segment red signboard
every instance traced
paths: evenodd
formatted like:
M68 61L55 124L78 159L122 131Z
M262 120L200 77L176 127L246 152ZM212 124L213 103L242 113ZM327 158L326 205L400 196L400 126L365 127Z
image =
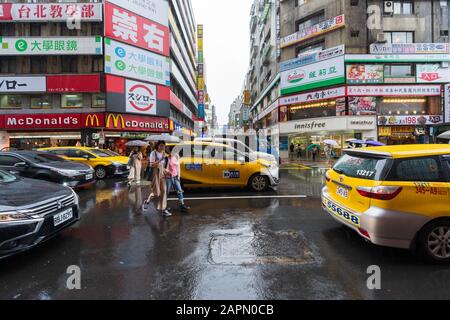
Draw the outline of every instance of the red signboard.
M5 119L3 115L0 115L0 129L3 129L5 125Z
M5 120L4 123L6 129L11 130L22 130L45 129L79 129L81 125L81 114L32 114L21 115L15 114L17 115L4 115Z
M46 82L47 86L47 92L55 93L76 92L101 92L100 83L100 75L96 74L94 75L63 75L47 76Z
M128 43L153 52L167 56L170 54L170 33L169 28L114 5L110 3L105 3L105 36L120 41Z
M85 113L81 115L81 127L84 128L104 128L105 126L105 114L103 113Z
M183 103L171 90L170 93L170 103L174 106L181 111L183 111Z
M110 93L126 94L125 85L125 78L110 75L106 75L106 91ZM160 100L169 101L170 99L170 88L166 87L167 86L156 85L157 89L157 99Z
M105 128L110 130L117 131L129 131L152 132L169 132L170 128L169 119L167 118L150 117L126 114L118 114L108 113L106 116Z

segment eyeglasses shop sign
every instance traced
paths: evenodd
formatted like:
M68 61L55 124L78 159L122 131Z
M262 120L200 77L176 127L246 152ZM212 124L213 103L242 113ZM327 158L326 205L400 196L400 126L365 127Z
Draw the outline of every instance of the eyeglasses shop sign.
M356 130L375 130L377 124L375 116L362 116L352 117L346 116L344 117L331 117L317 118L313 120L308 120L292 121L284 123L280 123L280 134L297 133L311 133L323 131L333 131Z
M101 55L103 48L101 36L85 37L0 37L0 55L85 55Z

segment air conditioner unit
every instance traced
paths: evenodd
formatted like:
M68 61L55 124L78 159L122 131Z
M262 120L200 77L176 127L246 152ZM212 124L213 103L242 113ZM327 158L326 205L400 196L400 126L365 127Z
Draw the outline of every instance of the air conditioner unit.
M387 37L385 33L378 33L377 36L377 43L386 43L387 41Z
M394 12L394 1L384 1L384 13L387 14L393 14Z

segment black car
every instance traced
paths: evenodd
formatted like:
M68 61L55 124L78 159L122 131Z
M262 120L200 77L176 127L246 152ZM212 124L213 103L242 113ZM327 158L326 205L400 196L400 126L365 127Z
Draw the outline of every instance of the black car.
M23 177L49 181L65 185L74 188L84 187L95 182L94 171L90 166L75 162L66 160L58 156L44 152L30 151L11 151L9 152L0 152L0 169L4 170Z
M39 180L23 178L9 173L0 169L0 259L29 249L51 238L56 235L61 231L79 220L78 197L71 188L49 182Z

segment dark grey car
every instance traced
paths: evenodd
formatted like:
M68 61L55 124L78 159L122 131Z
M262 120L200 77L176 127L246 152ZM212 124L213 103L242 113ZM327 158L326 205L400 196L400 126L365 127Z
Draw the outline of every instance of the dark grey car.
M0 170L0 259L31 248L51 238L63 230L79 220L78 196L71 188L49 182L38 180L19 177L2 170Z

